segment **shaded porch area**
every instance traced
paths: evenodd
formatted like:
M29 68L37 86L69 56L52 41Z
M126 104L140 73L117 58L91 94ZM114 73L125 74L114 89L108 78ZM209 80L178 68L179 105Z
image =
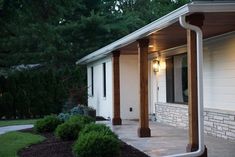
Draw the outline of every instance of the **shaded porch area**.
M114 126L109 122L102 122L111 127L114 132L118 135L121 140L134 147L142 151L148 155L152 157L157 157L186 152L186 148L185 147L188 143L188 131L183 129L179 129L174 127L159 123L155 122L150 122L150 127L152 136L149 138L139 138L136 132L138 125L138 121L124 120L122 125ZM234 156L235 152L235 141L230 141L210 136L205 135L205 143L208 149L208 157L230 157Z

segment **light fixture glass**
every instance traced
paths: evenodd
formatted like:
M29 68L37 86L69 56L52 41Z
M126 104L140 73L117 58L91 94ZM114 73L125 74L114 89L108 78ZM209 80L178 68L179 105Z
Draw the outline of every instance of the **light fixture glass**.
M150 48L151 48L155 47L152 45L147 46Z
M158 59L154 59L153 62L153 71L155 72L159 72L160 66L160 61Z

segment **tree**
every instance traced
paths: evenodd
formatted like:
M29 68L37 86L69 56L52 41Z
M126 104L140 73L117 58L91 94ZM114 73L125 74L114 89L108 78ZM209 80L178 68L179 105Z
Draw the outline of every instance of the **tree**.
M5 111L4 115L9 119L14 117L12 116L15 115L15 111L13 106L13 102L14 100L12 95L10 94L12 93L7 92L5 93L3 93L2 98L2 105L4 109L3 111Z
M27 118L25 117L29 118L30 117L29 108L30 103L29 99L25 90L20 89L17 93L15 99L16 108L17 114L19 118Z
M0 73L8 77L6 83L1 83L0 92L6 94L2 99L5 103L9 103L11 108L9 111L14 112L14 117L18 111L22 117L24 112L28 113L35 116L59 112L69 92L72 89L83 91L77 95L81 95L79 101L85 104L87 99L86 84L86 70L83 66L75 67L75 61L87 54L96 50L134 31L148 23L153 21L188 2L188 0L126 0L122 1L116 0L19 0L0 0ZM29 69L21 71L16 70L20 64L39 64L42 66L37 69ZM28 107L28 111L19 109L19 106ZM1 77L0 81L5 82Z

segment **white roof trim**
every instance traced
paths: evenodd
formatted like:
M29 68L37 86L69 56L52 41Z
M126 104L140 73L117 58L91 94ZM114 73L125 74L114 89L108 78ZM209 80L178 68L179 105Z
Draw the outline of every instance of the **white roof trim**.
M204 3L206 2L201 3L197 2L198 3L193 3L187 4L181 7L151 23L126 36L102 48L97 50L90 54L77 61L76 64L86 64L93 61L100 59L106 56L111 53L111 52L127 45L154 32L162 29L176 22L181 15L183 15L196 12L235 12L235 3Z

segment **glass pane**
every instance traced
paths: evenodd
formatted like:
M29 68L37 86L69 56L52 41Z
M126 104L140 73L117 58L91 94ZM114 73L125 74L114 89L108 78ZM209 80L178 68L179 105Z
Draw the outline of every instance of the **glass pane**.
M180 55L174 56L174 98L175 102L183 103L188 101L188 94L187 71L187 57L185 53L184 55Z

